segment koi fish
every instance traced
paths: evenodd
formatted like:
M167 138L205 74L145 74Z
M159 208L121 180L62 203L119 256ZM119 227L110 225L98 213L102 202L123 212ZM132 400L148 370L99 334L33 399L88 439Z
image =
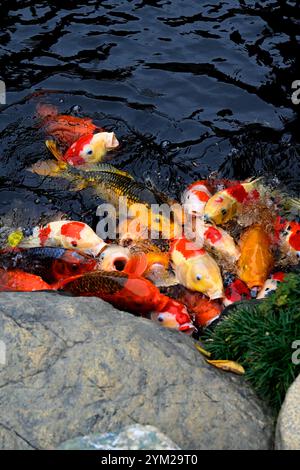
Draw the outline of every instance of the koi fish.
M260 194L257 188L260 178L245 183L241 183L227 188L214 194L207 202L204 209L204 218L205 222L213 222L218 225L221 225L227 222L236 216L238 211L239 206L249 201L259 199Z
M300 258L300 223L295 221L284 221L281 227L281 230L279 234L280 243L282 248L285 252L293 254Z
M160 314L165 321L157 320L166 326L190 333L195 329L185 308L182 304L173 302L168 297L164 295L149 281L134 274L128 274L124 272L116 272L95 271L70 278L59 283L57 287L61 291L70 293L76 296L95 296L110 303L118 309L123 310L140 315L145 315L155 312ZM165 313L173 315L173 323L169 321L170 317L164 317Z
M95 133L95 131L102 132L103 130L94 124L90 118L81 118L68 115L59 114L58 110L55 106L48 104L38 104L37 109L37 116L39 119L39 127L44 128L46 135L55 139L60 146L66 149L69 147L81 137L85 135Z
M184 207L185 211L191 214L199 216L203 215L205 206L208 201L212 196L211 190L208 183L204 180L199 180L189 185L182 195L181 202Z
M257 299L262 299L267 297L273 293L277 288L280 283L284 281L285 273L281 272L276 272L268 279L267 279L258 295L257 294Z
M95 256L107 245L87 224L76 221L57 221L55 222L51 222L43 226L37 226L32 229L32 234L28 237L23 238L17 246L21 248L42 247L48 246L65 248L83 252Z
M185 306L181 303L173 299L169 299L164 306L161 311L151 312L151 318L152 320L167 328L175 329L185 333L191 335L196 329L192 322L191 323L191 318Z
M115 244L111 244L106 246L102 251L98 259L98 269L106 271L123 271L131 258L131 256L129 248L123 247Z
M212 251L225 257L229 257L232 262L236 262L240 255L240 251L233 238L224 230L218 227L212 226L213 225L204 224L203 229L204 246L208 249Z
M223 297L223 288L222 279L219 267L215 261L203 248L199 248L195 243L188 241L185 237L181 237L173 242L170 249L171 257L176 276L179 282L190 290L200 292L206 295L211 299L217 299Z
M48 290L52 287L47 283L39 276L21 271L22 270L16 270L8 271L4 269L0 269L0 292L15 291L20 291L24 292L29 291L33 291Z
M50 284L75 275L94 270L98 264L96 259L83 253L78 252L62 248L52 247L38 247L36 248L30 248L26 249L22 248L5 249L0 251L0 269L22 271L39 276L46 282Z
M226 276L225 274L224 283L225 290L224 295L223 304L225 307L230 305L237 301L246 300L251 300L251 295L250 290L244 282L239 279L236 279L235 276Z
M168 251L163 251L149 240L140 240L133 242L128 246L130 253L144 258L144 271L140 271L140 275L142 275L159 287L179 284L174 274L170 270L170 255Z
M238 271L238 276L250 289L259 290L262 288L269 275L274 263L273 255L270 247L271 243L269 236L261 225L254 225L247 229L242 235L240 241L240 245L241 255L238 261L237 269Z
M101 164L90 169L86 168L82 169L68 166L64 171L55 171L51 166L43 175L55 176L62 177L72 182L75 190L81 190L87 187L93 187L96 193L105 201L113 205L118 209L121 195L124 199L124 202L129 210L134 205L135 220L139 220L142 225L149 227L154 231L158 233L162 233L173 236L176 233L177 225L174 214L170 212L168 204L172 204L172 201L157 191L147 188L144 184L137 182L127 173L114 167L109 164ZM158 205L163 207L161 214L152 210L152 205ZM36 172L35 168L31 168L31 172Z
M41 119L40 126L45 128L46 133L56 140L46 140L46 145L54 157L60 162L66 162L67 164L77 166L96 163L102 160L107 152L118 147L119 143L113 132L106 132L94 125L91 119L74 117L65 115L60 115L55 107L50 105L39 105L37 108L38 115ZM36 171L45 171L44 166L48 164L42 161L35 165ZM59 149L58 144L67 150L64 153Z

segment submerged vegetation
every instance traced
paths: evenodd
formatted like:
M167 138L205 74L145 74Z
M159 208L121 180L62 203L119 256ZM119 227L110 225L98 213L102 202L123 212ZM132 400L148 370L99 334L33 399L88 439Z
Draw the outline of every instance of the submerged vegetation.
M230 314L220 321L214 329L207 332L205 337L206 349L211 352L214 359L228 359L236 361L244 367L246 372L245 377L252 385L260 397L268 402L275 411L279 410L288 388L300 372L300 278L299 274L291 273L286 276L286 280L278 287L277 291L263 301L248 301L240 302L230 309Z

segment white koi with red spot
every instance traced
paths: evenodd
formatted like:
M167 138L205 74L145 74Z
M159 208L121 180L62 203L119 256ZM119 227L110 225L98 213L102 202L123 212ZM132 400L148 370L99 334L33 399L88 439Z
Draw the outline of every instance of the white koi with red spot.
M181 200L182 203L186 212L193 215L202 216L204 212L204 208L207 202L211 197L212 195L210 191L206 182L202 180L195 182L187 187L187 188L182 195Z
M86 223L75 221L55 221L42 226L37 226L33 228L32 235L23 239L18 246L26 248L44 246L55 246L65 248L70 248L90 254L95 256L99 254L106 245L106 244Z
M280 283L284 281L285 274L282 272L278 272L271 275L272 276L268 279L267 279L259 293L256 298L258 299L262 299L267 297L273 293L277 288Z
M203 232L204 246L222 256L229 257L232 262L235 262L240 256L240 251L234 240L232 236L224 230L219 227L217 227L208 224L204 224L203 228Z

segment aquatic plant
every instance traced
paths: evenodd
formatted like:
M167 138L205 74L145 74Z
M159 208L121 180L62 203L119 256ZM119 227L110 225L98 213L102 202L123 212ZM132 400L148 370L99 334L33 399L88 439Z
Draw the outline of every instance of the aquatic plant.
M285 281L278 287L277 291L264 300L255 302L251 301L240 302L230 308L227 315L217 325L214 329L207 331L205 338L206 349L211 352L214 359L230 359L238 362L244 367L246 372L245 377L252 385L260 397L268 402L275 411L279 410L288 388L300 372L300 275L293 273L287 275Z

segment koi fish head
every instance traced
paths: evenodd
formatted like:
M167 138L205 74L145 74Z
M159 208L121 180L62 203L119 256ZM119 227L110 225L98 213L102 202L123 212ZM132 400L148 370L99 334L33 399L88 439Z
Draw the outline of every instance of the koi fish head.
M213 222L217 225L221 225L227 222L233 218L236 214L238 201L227 192L229 190L224 190L213 195L208 201L205 206L204 211L204 222Z
M177 276L187 288L194 291L200 292L206 295L211 299L217 299L223 297L223 285L220 270L214 259L207 253L188 260L185 264L185 269L181 269L182 275L177 275Z
M167 328L175 329L185 333L191 335L196 329L191 320L191 318L185 306L179 302L172 299L169 299L166 305L158 312L153 312L151 315L151 319L156 322Z
M210 249L215 250L226 256L231 257L232 261L236 261L240 257L240 252L232 237L224 230L211 225L206 224L204 234L205 243Z
M130 259L130 253L129 249L121 246L112 244L107 246L101 253L99 257L98 265L98 269L106 271L123 271Z
M257 296L257 299L262 299L267 297L273 293L277 288L278 286L284 279L285 274L282 272L277 272L272 275L269 279L268 278Z
M52 267L52 274L56 281L67 278L72 276L82 274L91 271L95 269L97 265L96 259L88 256L81 253L69 250L65 252L61 258L54 260Z
M75 142L71 146L64 155L63 160L69 164L74 166L78 166L86 164L96 163L100 162L106 153L111 150L118 147L119 143L114 133L102 132L94 134L88 134L81 137Z
M281 238L286 240L292 250L297 252L298 257L300 257L300 223L293 221L289 222L287 222L286 227L285 225L283 232L282 230Z
M187 188L182 195L181 200L182 203L186 212L190 214L194 214L198 216L203 216L204 208L207 202L210 198L212 196L205 182L203 181L199 181L194 183Z

